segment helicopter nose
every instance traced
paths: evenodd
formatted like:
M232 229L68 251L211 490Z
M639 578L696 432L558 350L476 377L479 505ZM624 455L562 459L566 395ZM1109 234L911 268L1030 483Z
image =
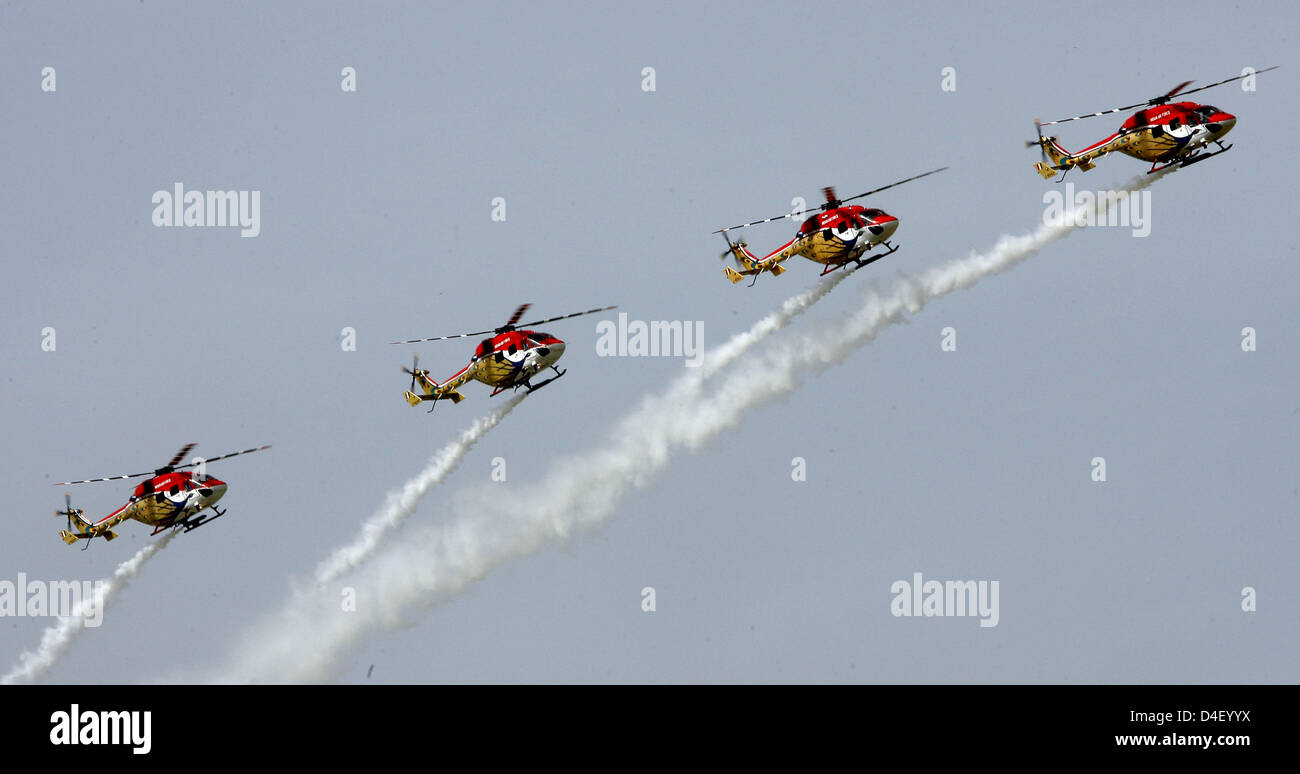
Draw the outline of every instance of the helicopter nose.
M224 482L212 481L199 489L199 494L208 504L212 504L220 500L226 492L227 486Z
M870 232L882 240L889 239L897 229L899 222L897 218L889 215L884 215L869 227Z
M1223 136L1234 128L1237 120L1236 117L1230 114L1223 114L1217 117L1206 127L1217 137Z
M538 348L537 352L544 364L548 366L559 360L565 349L565 343L557 341L555 342Z

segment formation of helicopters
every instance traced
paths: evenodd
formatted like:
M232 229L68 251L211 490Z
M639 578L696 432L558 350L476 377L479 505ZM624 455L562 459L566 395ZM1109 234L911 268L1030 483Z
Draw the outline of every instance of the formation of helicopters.
M1236 116L1209 105L1174 99L1275 69L1270 67L1186 91L1189 81L1143 103L1047 122L1035 121L1038 138L1025 144L1039 147L1043 158L1034 167L1046 180L1076 168L1083 172L1095 168L1094 159L1115 151L1152 163L1151 173L1175 165L1186 167L1230 150L1221 140L1236 125ZM733 258L737 268L724 267L724 274L734 285L749 275L752 286L763 272L778 276L785 272L784 261L798 255L824 266L821 276L848 266L863 267L900 249L889 241L897 230L900 219L881 210L846 203L949 169L941 167L841 200L832 187L822 189L826 202L814 208L717 230L728 244L721 258ZM404 397L411 406L448 400L459 404L465 397L458 389L472 379L493 387L492 396L522 387L532 393L566 374L555 365L565 352L565 341L531 327L613 309L609 306L525 323L518 322L531 305L521 304L504 325L491 330L393 342L403 344L483 336L466 366L440 384L431 378L414 354L412 368L401 367L412 379ZM216 506L229 488L226 483L201 472L206 463L270 448L263 446L179 465L195 444L187 444L165 465L151 472L66 482L59 486L149 476L134 490L127 503L95 523L86 519L82 510L72 508L70 493L65 494L65 510L54 513L67 519L67 527L58 534L68 544L100 537L109 542L117 536L112 528L129 519L152 526L154 535L169 529L193 530L227 513ZM1053 136L1043 136L1042 127L1136 109L1116 133L1074 154L1065 150ZM730 231L810 214L789 241L761 258L748 251L745 240L731 241ZM555 375L534 384L533 378L549 368ZM883 244L885 249L872 255L871 250ZM1213 143L1219 150L1206 150Z

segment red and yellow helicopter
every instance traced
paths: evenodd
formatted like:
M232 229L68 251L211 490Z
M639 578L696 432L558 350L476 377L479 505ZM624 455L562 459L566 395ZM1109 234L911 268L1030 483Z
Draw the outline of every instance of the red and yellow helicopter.
M412 407L424 401L434 402L444 400L459 403L465 397L456 389L472 379L493 386L492 397L508 389L528 388L529 393L548 384L566 374L554 365L565 352L565 343L552 335L527 329L532 326L614 309L610 306L519 324L520 319L532 304L521 304L505 324L492 330L395 342L391 344L405 344L489 335L479 343L472 358L467 366L441 384L429 378L429 371L418 368L418 352L414 357L412 369L402 367L402 372L411 375L411 386L403 395ZM558 375L536 384L530 383L533 377L548 367ZM417 383L422 387L424 395L414 393Z
M860 267L893 253L899 248L888 242L899 225L898 219L879 209L844 205L849 201L862 198L947 169L943 167L841 200L836 197L835 190L830 187L822 189L826 202L818 207L736 226L726 227L714 232L722 234L729 248L721 254L722 260L732 256L739 270L724 266L724 273L734 285L745 276L752 276L751 287L763 271L779 277L785 270L781 263L796 254L825 265L822 276L851 262ZM728 236L728 231L798 216L819 211L802 223L793 239L760 259L747 250L747 243L742 240L733 243ZM883 243L889 250L870 257L864 257L870 249Z
M1093 160L1108 153L1117 151L1152 164L1149 174L1176 164L1184 167L1223 153L1234 146L1223 144L1222 139L1236 125L1237 117L1214 106L1187 101L1170 103L1171 99L1179 94L1187 95L1276 69L1269 67L1187 91L1182 90L1194 81L1184 82L1162 95L1142 103L1049 122L1035 121L1038 139L1026 142L1026 147L1040 146L1043 159L1034 168L1046 179L1074 168L1087 171L1095 167ZM1042 135L1042 127L1134 109L1139 109L1124 122L1116 133L1076 153L1071 153L1058 144L1055 137ZM1221 150L1203 152L1212 142Z
M193 462L183 465L177 465L196 445L192 443L182 447L166 465L150 472L58 483L64 485L117 480L150 476L148 480L136 487L128 503L94 524L85 519L83 510L71 508L71 493L65 493L66 511L55 511L55 515L67 517L67 528L58 533L69 546L78 540L88 540L100 536L109 542L118 536L111 529L124 520L133 519L154 527L153 536L168 528L181 528L187 533L226 514L215 505L227 492L227 484L203 472L206 463L270 448L266 445ZM184 469L200 467L196 473ZM212 514L198 515L211 508ZM79 531L72 532L74 521Z

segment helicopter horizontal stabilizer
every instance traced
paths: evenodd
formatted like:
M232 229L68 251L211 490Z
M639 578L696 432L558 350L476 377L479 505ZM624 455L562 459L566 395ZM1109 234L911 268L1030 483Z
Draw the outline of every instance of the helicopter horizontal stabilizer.
M99 534L107 541L111 541L118 536L115 532L110 530Z
M787 270L779 264L774 264L768 270L775 276L779 276Z
M464 400L465 396L457 391L451 390L421 396L408 391L404 392L404 396L408 403L414 407L424 401L450 400L454 403L458 403Z

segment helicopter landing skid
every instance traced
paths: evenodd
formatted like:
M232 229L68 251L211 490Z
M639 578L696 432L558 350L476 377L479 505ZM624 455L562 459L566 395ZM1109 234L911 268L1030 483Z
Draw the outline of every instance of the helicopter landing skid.
M887 242L882 242L889 249L874 256L853 258L842 263L829 266L821 272L820 276L824 276L838 269L844 268L853 263L853 271L854 271L898 251L901 246L895 246Z
M557 375L535 385L525 382L522 386L527 388L528 393L531 393L557 380L567 373L567 370L561 371L552 366Z
M1154 167L1147 173L1151 174L1176 166L1180 169L1203 161L1226 152L1235 146L1231 145L1224 146L1220 143L1215 143L1220 146L1220 150L1195 155L1180 161L1171 162L1160 167Z
M210 523L224 515L229 511L218 510L215 506L212 508L214 515L207 516L196 521L188 520L180 525L184 532L188 532Z
M184 532L190 532L223 516L229 511L227 510L223 511L213 506L212 510L215 515L207 515L201 518L196 519L193 517L164 526L156 527L150 536L156 535L165 530L172 529L180 529Z
M1185 167L1197 163L1226 152L1235 146L1231 145L1224 146L1220 143L1220 150L1212 152L1197 155L1182 162L1181 167Z

